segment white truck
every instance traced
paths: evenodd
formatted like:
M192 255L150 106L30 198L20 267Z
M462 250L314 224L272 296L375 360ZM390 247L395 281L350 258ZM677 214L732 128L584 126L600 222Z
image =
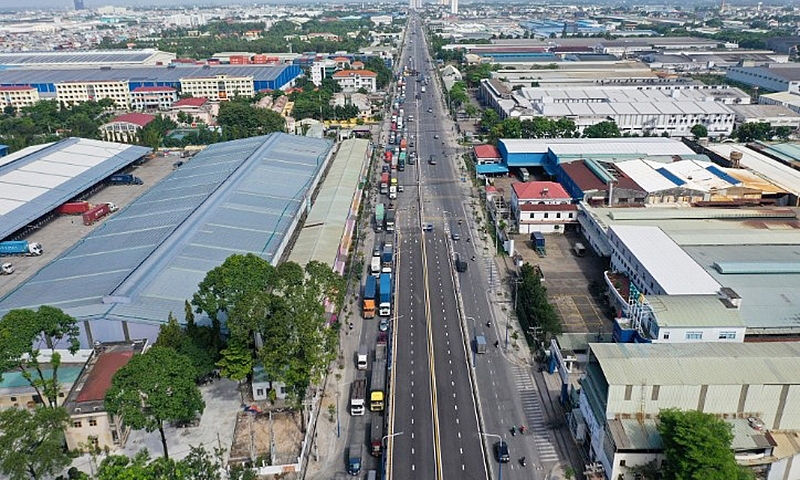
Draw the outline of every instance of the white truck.
M372 276L379 277L381 272L381 259L380 255L371 257L370 272Z
M365 402L366 400L366 378L361 378L353 381L351 389L350 410L351 415L356 416L361 416L365 414L366 406Z
M0 265L0 274L3 275L10 275L14 273L14 269L12 264L7 262Z

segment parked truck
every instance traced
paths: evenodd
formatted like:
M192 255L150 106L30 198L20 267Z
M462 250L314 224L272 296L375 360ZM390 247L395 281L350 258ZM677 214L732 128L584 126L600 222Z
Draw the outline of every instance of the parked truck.
M390 242L384 245L381 256L381 273L383 274L392 272L393 262L393 246Z
M106 203L102 203L95 206L89 210L82 214L83 224L87 226L91 225L97 221L111 212L109 205Z
M380 193L383 194L387 194L389 190L390 176L388 172L385 172L381 174L380 188Z
M384 223L384 219L385 211L383 203L378 203L375 208L375 228L376 232L382 231Z
M351 443L348 452L348 457L347 472L351 475L356 476L362 471L362 457L363 447L362 443L364 439L357 435L355 441Z
M391 232L395 230L396 216L396 211L393 209L391 209L386 212L385 219L385 228L387 232ZM392 187L395 188L397 187Z
M7 262L6 263L2 263L2 265L0 265L0 275L10 275L14 273L14 268L12 264Z
M373 457L380 457L382 452L383 430L384 432L383 423L383 417L379 416L374 416L371 424L370 453Z
M0 255L14 255L37 256L42 255L43 251L41 244L37 242L29 242L26 240L21 240L17 241L8 241L0 242Z
M376 278L370 275L366 278L362 300L362 318L367 319L374 318L376 313L376 301L377 285Z
M381 259L380 255L376 255L371 258L370 271L372 276L379 277L381 270Z
M384 317L389 317L391 314L391 273L382 273L380 278L379 293L380 298L379 311L379 316Z
M108 180L110 184L121 185L142 185L143 183L142 179L131 174L115 174L110 176Z
M366 378L354 379L351 386L350 409L351 416L360 416L364 415L366 408Z
M60 214L71 215L79 215L85 213L91 209L91 205L86 201L82 201L78 202L68 202L63 204L57 208L56 213Z
M372 364L372 369L370 387L370 410L373 412L378 412L383 411L385 407L386 385L386 371L387 365L386 360L375 361Z

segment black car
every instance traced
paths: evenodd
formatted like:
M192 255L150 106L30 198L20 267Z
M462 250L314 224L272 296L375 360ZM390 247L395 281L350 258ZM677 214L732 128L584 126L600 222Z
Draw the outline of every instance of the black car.
M507 443L504 441L500 441L495 444L495 451L496 457L498 462L503 463L507 463L510 461L510 457Z

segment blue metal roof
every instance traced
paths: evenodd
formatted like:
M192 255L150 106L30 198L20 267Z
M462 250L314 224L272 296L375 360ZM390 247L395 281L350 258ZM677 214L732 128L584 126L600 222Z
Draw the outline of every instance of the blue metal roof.
M508 167L502 164L496 163L490 163L488 164L476 165L476 172L479 174L494 174L507 173L509 172Z
M676 185L681 186L685 184L686 182L665 168L661 167L656 169L657 172Z
M235 253L254 253L274 263L283 252L331 151L332 143L328 140L274 133L270 135L221 143L210 146L137 199L0 301L0 313L17 308L33 308L46 304L62 308L69 314L91 325L93 340L108 341L124 339L126 329L131 338L155 338L158 327L172 311L182 320L184 300L190 298L207 272ZM89 338L84 332L81 343L90 346Z
M77 138L68 138L13 160L0 166L0 240L7 237L93 186L112 174L126 167L149 152L149 148L124 144Z
M727 182L732 185L737 185L743 182L731 176L724 172L719 168L713 165L711 165L704 168L719 178Z

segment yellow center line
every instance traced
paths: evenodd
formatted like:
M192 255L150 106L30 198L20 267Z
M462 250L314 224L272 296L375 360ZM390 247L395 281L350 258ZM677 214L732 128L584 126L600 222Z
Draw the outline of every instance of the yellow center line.
M428 277L427 260L427 254L424 238L421 243L422 251L422 260L425 291L426 323L428 350L428 356L430 377L431 395L431 404L433 419L434 452L436 467L435 474L435 479L442 479L441 451L439 431L438 408L438 402L436 384L435 366L433 346L432 320L431 316L430 297L430 289Z

